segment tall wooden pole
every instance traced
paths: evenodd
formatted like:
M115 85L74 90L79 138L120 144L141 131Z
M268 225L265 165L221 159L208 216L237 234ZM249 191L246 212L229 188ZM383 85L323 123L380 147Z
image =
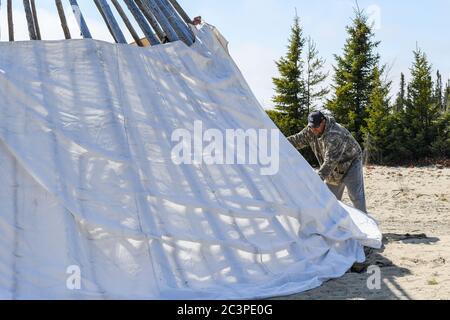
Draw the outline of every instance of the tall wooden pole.
M113 38L116 43L118 42L112 29L111 30L111 25L109 23L101 6L98 0L94 0L94 2L104 21L105 22L108 29Z
M14 32L13 15L12 4L12 0L8 0L7 3L7 7L8 23L9 37L9 41L14 41Z
M101 12L106 24L107 24L114 39L115 39L116 43L120 43L125 44L127 43L126 39L115 18L113 14L109 5L106 0L93 0L96 2L97 6Z
M149 8L144 3L142 0L135 0L135 1L137 5L144 15L147 20L150 24L160 40L164 43L166 38L167 38L166 35L159 25L159 24L155 17Z
M147 22L146 19L141 11L134 1L135 0L124 0L125 3L139 25L145 36L151 45L157 45L161 43L161 42L155 34L150 26Z
M63 6L61 0L55 0L55 3L57 8L58 14L60 18L61 24L65 37L65 39L71 39L71 36L70 31L68 27L66 18Z
M69 0L70 3L72 7L72 9L78 24L80 28L81 34L84 38L92 38L92 36L87 25L83 15L79 7L77 0Z
M161 10L157 4L154 0L142 0L147 7L153 14L155 16L161 27L164 31L167 37L171 42L180 40L178 35L173 28L170 23L168 19Z
M33 16L29 0L23 0L23 3L25 11L29 34L30 40L37 40L36 32L35 29Z
M139 36L131 23L123 9L120 4L117 0L112 0L112 2L122 19L133 38L135 42L138 46L142 47L144 46Z
M193 44L195 40L195 38L192 32L189 28L180 17L175 10L167 0L154 0L157 4L163 13L167 18L169 22L181 40L189 46Z
M31 4L32 11L33 17L33 19L37 40L41 40L41 36L39 24L38 20L37 11L35 3L35 0L30 0Z
M187 24L192 24L193 22L191 18L189 16L179 4L177 1L178 0L169 0L172 5L178 13L183 19Z

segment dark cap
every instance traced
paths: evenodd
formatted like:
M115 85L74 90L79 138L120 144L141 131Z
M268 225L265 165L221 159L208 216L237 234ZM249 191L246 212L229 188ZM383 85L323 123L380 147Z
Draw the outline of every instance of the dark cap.
M318 128L323 120L325 119L325 116L319 111L314 111L316 112L312 112L308 117L308 126L311 128Z

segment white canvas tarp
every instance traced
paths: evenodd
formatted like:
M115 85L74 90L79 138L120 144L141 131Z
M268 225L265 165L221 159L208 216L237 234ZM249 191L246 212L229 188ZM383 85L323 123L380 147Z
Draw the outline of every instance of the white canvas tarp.
M274 125L260 106L225 48L226 42L213 27L206 25L197 32L197 41L191 48L179 42L148 48L111 44L94 40L44 41L0 43L0 299L237 299L260 298L291 294L317 287L325 280L342 276L356 261L364 261L363 245L377 247L381 246L381 235L375 222L361 213L338 202L308 164L284 138L280 139L280 169L277 175L263 176L255 165L175 165L173 160L171 135L177 127L192 130L194 121L201 121L205 127L222 130L243 128L274 129ZM73 277L80 275L81 288Z

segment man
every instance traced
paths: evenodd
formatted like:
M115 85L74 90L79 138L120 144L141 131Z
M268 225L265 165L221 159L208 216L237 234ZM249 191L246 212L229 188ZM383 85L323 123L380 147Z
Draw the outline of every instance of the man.
M349 196L355 208L367 213L364 184L362 158L362 149L358 143L347 129L337 123L332 117L326 116L321 112L317 111L310 114L308 118L308 127L301 132L287 139L299 150L309 145L312 149L320 164L320 168L318 174L326 183L338 200L342 200L344 189L347 188Z

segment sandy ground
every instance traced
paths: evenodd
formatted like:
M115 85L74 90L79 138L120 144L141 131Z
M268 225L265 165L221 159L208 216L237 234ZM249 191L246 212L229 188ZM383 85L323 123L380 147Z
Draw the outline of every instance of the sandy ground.
M368 257L368 264L380 267L381 275L381 288L369 290L367 283L375 283L367 271L360 273L349 272L342 278L329 281L319 288L302 294L281 298L298 300L349 299L418 299L422 300L435 299L450 299L450 168L435 167L415 168L370 167L365 168L366 186L369 212L379 223L384 235L384 248L370 253ZM343 201L350 204L348 197Z

